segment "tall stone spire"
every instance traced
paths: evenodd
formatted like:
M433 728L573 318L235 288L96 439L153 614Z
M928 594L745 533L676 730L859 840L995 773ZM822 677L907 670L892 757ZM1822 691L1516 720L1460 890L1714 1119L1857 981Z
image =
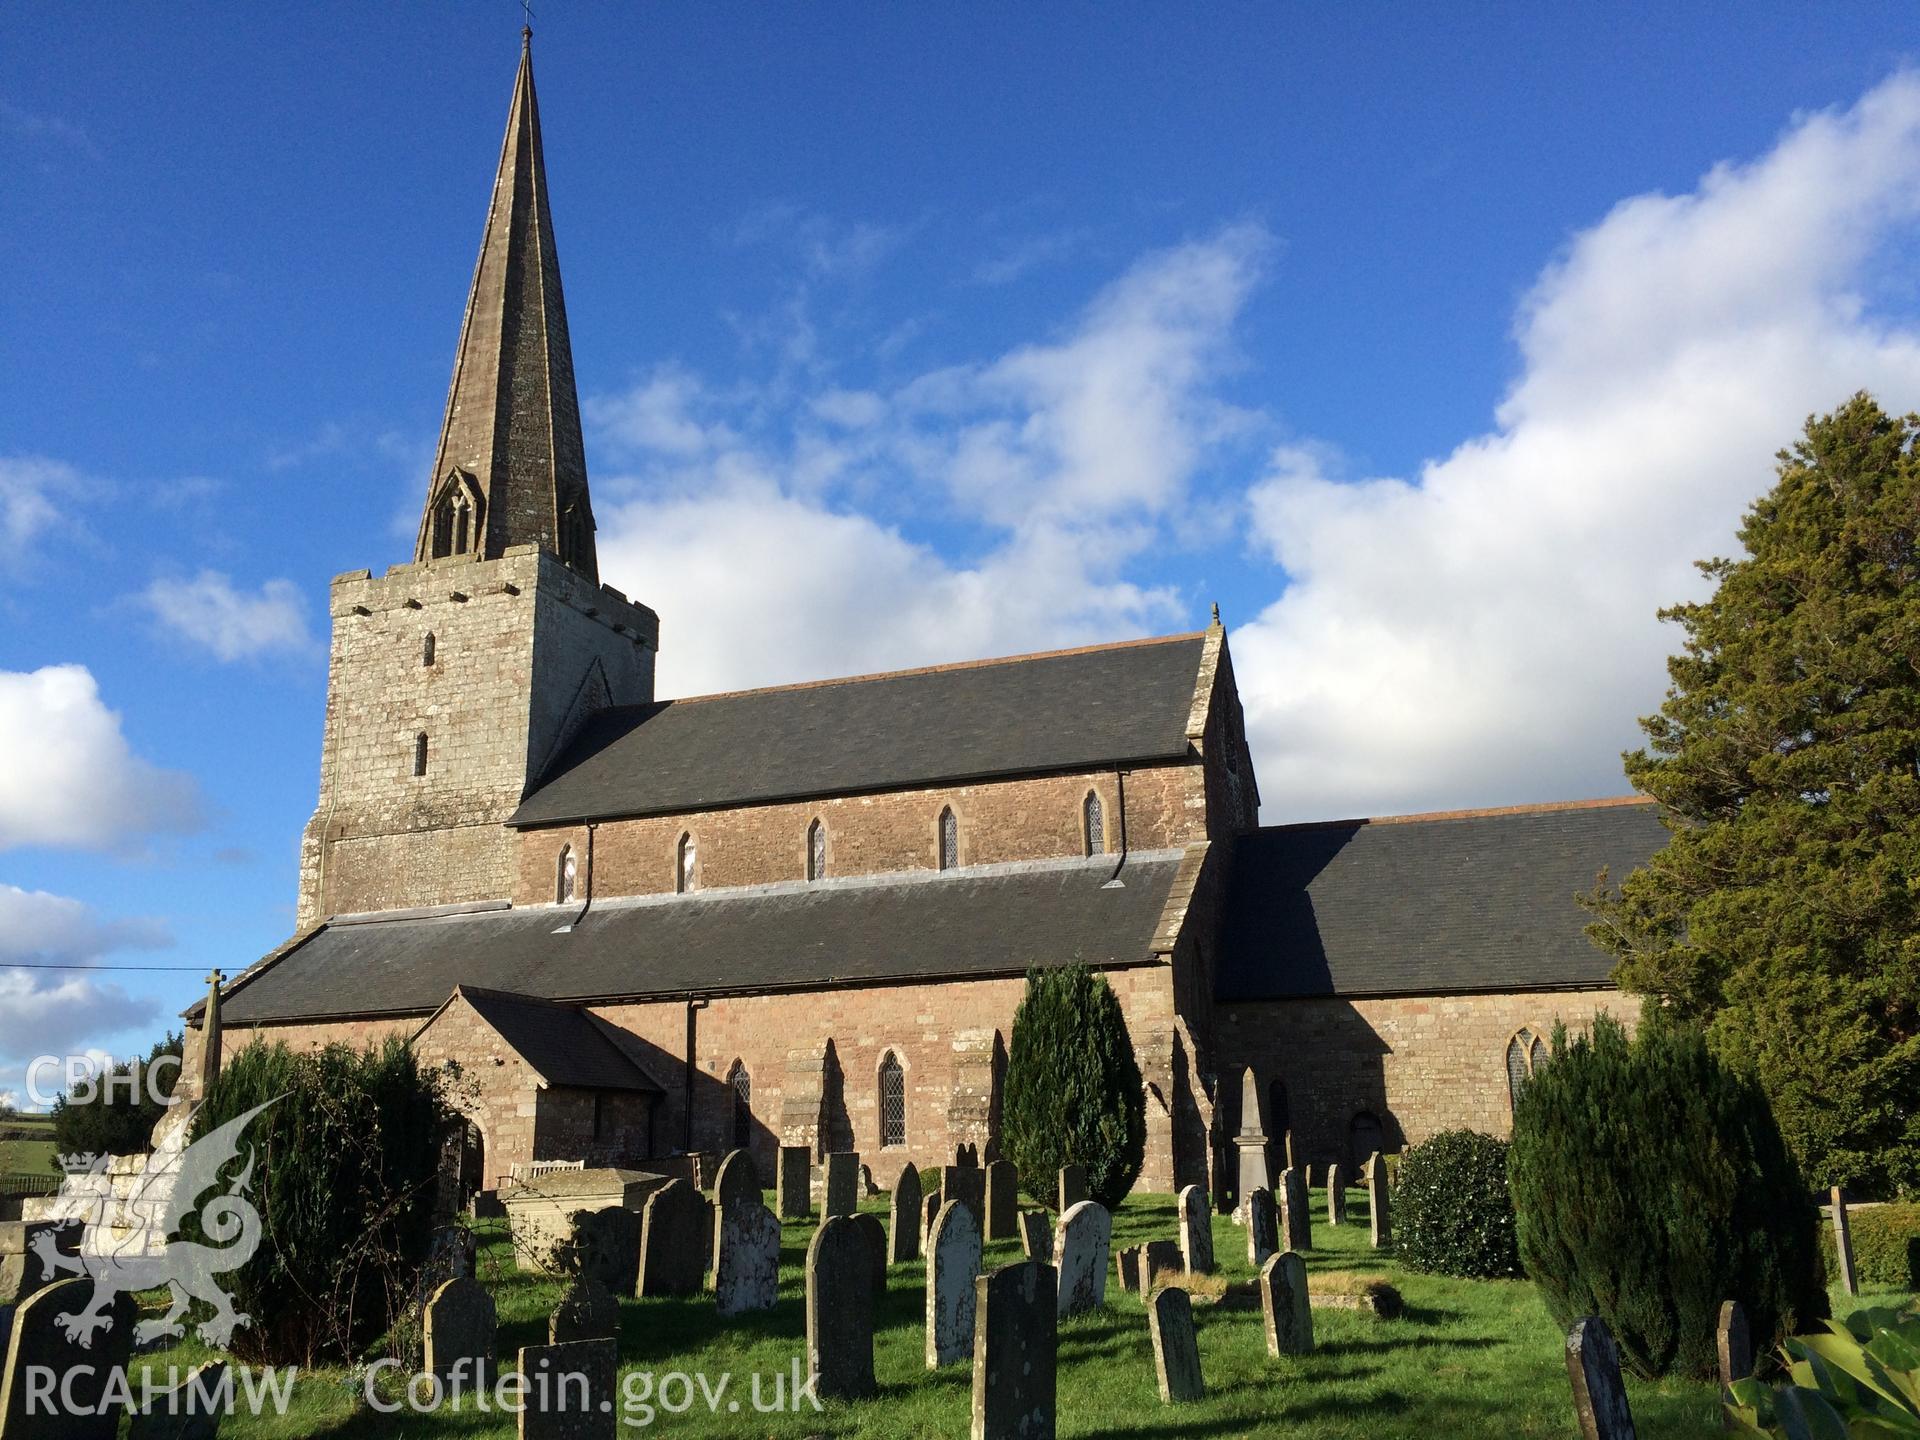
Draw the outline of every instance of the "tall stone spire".
M491 560L511 546L538 544L597 582L597 561L576 389L549 202L530 52L531 31L526 29L505 138L466 312L416 550L416 560L462 555Z

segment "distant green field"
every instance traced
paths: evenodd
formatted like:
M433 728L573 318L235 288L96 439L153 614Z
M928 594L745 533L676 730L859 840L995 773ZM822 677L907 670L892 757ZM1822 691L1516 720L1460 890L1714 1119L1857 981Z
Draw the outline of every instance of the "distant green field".
M52 1173L55 1144L53 1139L51 1117L44 1115L12 1115L0 1119L0 1175L21 1173L38 1175Z

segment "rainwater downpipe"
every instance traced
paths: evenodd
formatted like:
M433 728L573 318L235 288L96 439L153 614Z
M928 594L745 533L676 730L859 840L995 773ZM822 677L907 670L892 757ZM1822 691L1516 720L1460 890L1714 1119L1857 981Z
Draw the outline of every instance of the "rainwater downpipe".
M556 934L569 934L585 918L593 902L593 875L595 834L598 822L588 822L584 875L585 898L581 909L568 923L552 932Z
M697 999L690 993L686 1000L686 1037L683 1108L683 1153L691 1156L693 1152L693 1107L696 1072L697 1012L711 1003L705 999Z
M1120 876L1128 855L1125 783L1125 776L1130 772L1124 769L1116 769L1117 804L1120 847L1118 859L1109 880L1103 884L1102 888L1125 888Z

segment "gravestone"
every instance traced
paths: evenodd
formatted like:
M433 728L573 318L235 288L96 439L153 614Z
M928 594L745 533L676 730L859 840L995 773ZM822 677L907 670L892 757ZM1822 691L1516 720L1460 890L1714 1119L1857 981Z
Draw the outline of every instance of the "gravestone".
M860 1398L876 1393L873 1359L874 1303L870 1257L857 1227L848 1218L828 1215L817 1230L807 1252L805 1305L808 1376L815 1379L814 1392L826 1399Z
M783 1146L779 1147L776 1178L776 1206L778 1215L782 1220L806 1218L811 1214L810 1184L811 1180L811 1155L808 1146Z
M942 1168L942 1202L956 1201L967 1204L973 1209L976 1222L984 1234L986 1222L986 1171L976 1166L957 1165Z
M484 1286L473 1280L458 1278L442 1283L429 1298L423 1315L424 1371L447 1383L457 1376L464 1387L472 1388L490 1383L495 1352L496 1304Z
M613 1293L592 1276L582 1275L569 1285L549 1318L549 1344L616 1338L619 1326L619 1307Z
M226 1407L227 1361L215 1360L194 1367L182 1384L144 1396L142 1407L131 1416L128 1440L216 1440L221 1416Z
M908 1262L920 1257L923 1220L923 1197L918 1171L913 1165L906 1164L896 1179L889 1201L889 1260L894 1263Z
M1137 1245L1117 1249L1115 1253L1116 1277L1122 1293L1137 1293L1142 1289L1141 1264L1143 1256L1143 1247Z
M1327 1204L1329 1223L1336 1226L1345 1225L1347 1218L1345 1177L1339 1163L1329 1165L1327 1176Z
M728 1316L771 1308L777 1303L781 1231L779 1219L761 1202L741 1202L727 1207L720 1214L715 1279L716 1308L721 1316Z
M1247 1249L1249 1262L1257 1272L1265 1263L1268 1257L1280 1250L1277 1213L1272 1192L1261 1186L1247 1196Z
M847 1218L854 1223L868 1252L876 1304L885 1293L887 1277L887 1259L888 1241L884 1225L875 1214L861 1212Z
M1082 1200L1065 1212L1057 1224L1053 1250L1058 1260L1057 1302L1062 1319L1103 1305L1111 1235L1111 1215L1095 1201Z
M1573 1391L1577 1421L1584 1440L1636 1440L1636 1433L1622 1380L1617 1349L1605 1323L1595 1316L1577 1321L1566 1337L1566 1361Z
M1210 1274L1215 1267L1211 1223L1212 1215L1206 1192L1198 1185L1188 1185L1179 1191L1179 1236L1186 1271L1190 1274Z
M989 1241L1013 1239L1017 1237L1018 1191L1019 1175L1014 1162L1002 1159L991 1162L985 1169L985 1204L986 1218L985 1239Z
M698 1294L708 1270L708 1255L713 1233L712 1205L703 1194L684 1179L675 1179L649 1197L643 1213L638 1271L634 1293L640 1297L679 1296Z
M826 1216L848 1216L853 1214L858 1208L860 1160L857 1152L835 1152L826 1156L826 1174L823 1210Z
M1744 1309L1737 1301L1727 1300L1721 1307L1716 1333L1719 1382L1725 1399L1729 1388L1735 1383L1751 1376L1753 1367L1750 1326ZM1722 1409L1722 1429L1733 1429L1732 1417Z
M524 1385L518 1432L520 1440L612 1440L619 1432L618 1353L614 1339L594 1339L520 1348L517 1363Z
M1056 1212L1063 1215L1074 1205L1088 1198L1085 1168L1078 1164L1070 1164L1061 1169L1058 1176Z
M1164 1403L1183 1403L1204 1398L1204 1390L1190 1299L1187 1291L1179 1286L1166 1286L1154 1293L1147 1302L1152 1345L1160 1394Z
M737 1203L764 1204L764 1196L756 1165L751 1154L742 1148L730 1151L722 1158L715 1176L713 1191L713 1204L722 1211L729 1205Z
M1028 1259L1051 1267L1053 1261L1052 1230L1047 1213L1040 1210L1021 1210L1017 1218L1023 1250Z
M1237 1181L1238 1213L1244 1216L1246 1202L1256 1189L1268 1189L1269 1182L1268 1138L1262 1126L1259 1105L1259 1091L1254 1071L1249 1067L1243 1072L1241 1088L1241 1117L1239 1130L1233 1141L1237 1156Z
M614 1206L590 1211L580 1211L573 1214L570 1241L578 1257L578 1273L591 1276L613 1294L632 1294L638 1277L642 1215L625 1207Z
M1305 1263L1296 1252L1287 1251L1269 1257L1260 1271L1259 1287L1268 1353L1273 1356L1310 1353L1314 1347L1313 1324Z
M1184 1251L1177 1241L1161 1239L1147 1242L1142 1248L1140 1282L1144 1293L1163 1283L1183 1279L1186 1272Z
M1280 1211L1282 1248L1302 1252L1312 1249L1310 1205L1305 1173L1301 1168L1288 1168L1281 1175Z
M978 1224L969 1205L951 1200L942 1206L929 1241L927 1258L925 1364L930 1370L968 1358L973 1353L976 1306L976 1283L980 1276L982 1247Z
M130 1353L136 1308L131 1293L117 1292L103 1315L110 1323L104 1331L91 1332L91 1349L69 1339L59 1317L83 1312L93 1297L93 1283L89 1277L75 1277L30 1292L16 1307L0 1380L0 1437L57 1437L61 1440L114 1440L120 1419L117 1407L101 1405L113 1372L124 1371ZM57 1412L50 1414L43 1394L29 1414L29 1372L43 1367L57 1377L53 1400ZM70 1398L75 1409L65 1408Z
M1842 1188L1834 1185L1830 1193L1832 1222L1840 1282L1847 1295L1858 1295L1858 1290L1853 1249L1851 1243L1849 1218Z
M1057 1303L1055 1289L1056 1273L1049 1265L1028 1261L1005 1266L977 1280L973 1359L971 1440L1053 1440L1056 1417Z
M1365 1181L1369 1199L1369 1221L1371 1246L1382 1249L1391 1243L1391 1227L1388 1176L1385 1157L1376 1151L1366 1164Z
M922 1204L922 1225L923 1233L930 1236L933 1224L937 1216L941 1203L941 1196L938 1188L925 1195Z

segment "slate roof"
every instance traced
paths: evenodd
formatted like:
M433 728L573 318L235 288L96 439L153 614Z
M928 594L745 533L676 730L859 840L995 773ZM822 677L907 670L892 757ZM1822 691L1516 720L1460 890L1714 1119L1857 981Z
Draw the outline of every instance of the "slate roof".
M603 1090L624 1090L661 1093L661 1087L624 1052L589 1013L576 1006L464 985L458 993L548 1085Z
M596 903L570 934L554 933L579 913L572 907L535 907L328 923L234 983L222 1000L226 1024L432 1012L459 986L476 986L539 999L580 1001L820 988L843 984L1020 974L1031 966L1081 962L1102 967L1147 962L1184 851L1136 852L1125 864L1121 888L1103 888L1115 865L1112 857L846 879Z
M1608 985L1612 961L1584 936L1585 914L1573 897L1592 888L1602 866L1615 883L1667 842L1655 806L1639 803L1586 805L1395 821L1353 821L1263 828L1237 841L1229 877L1215 993L1223 1000L1594 988Z
M1192 634L1090 649L611 709L591 720L508 821L520 826L677 812L1053 771L1180 760L1188 754L1187 727L1205 636Z

